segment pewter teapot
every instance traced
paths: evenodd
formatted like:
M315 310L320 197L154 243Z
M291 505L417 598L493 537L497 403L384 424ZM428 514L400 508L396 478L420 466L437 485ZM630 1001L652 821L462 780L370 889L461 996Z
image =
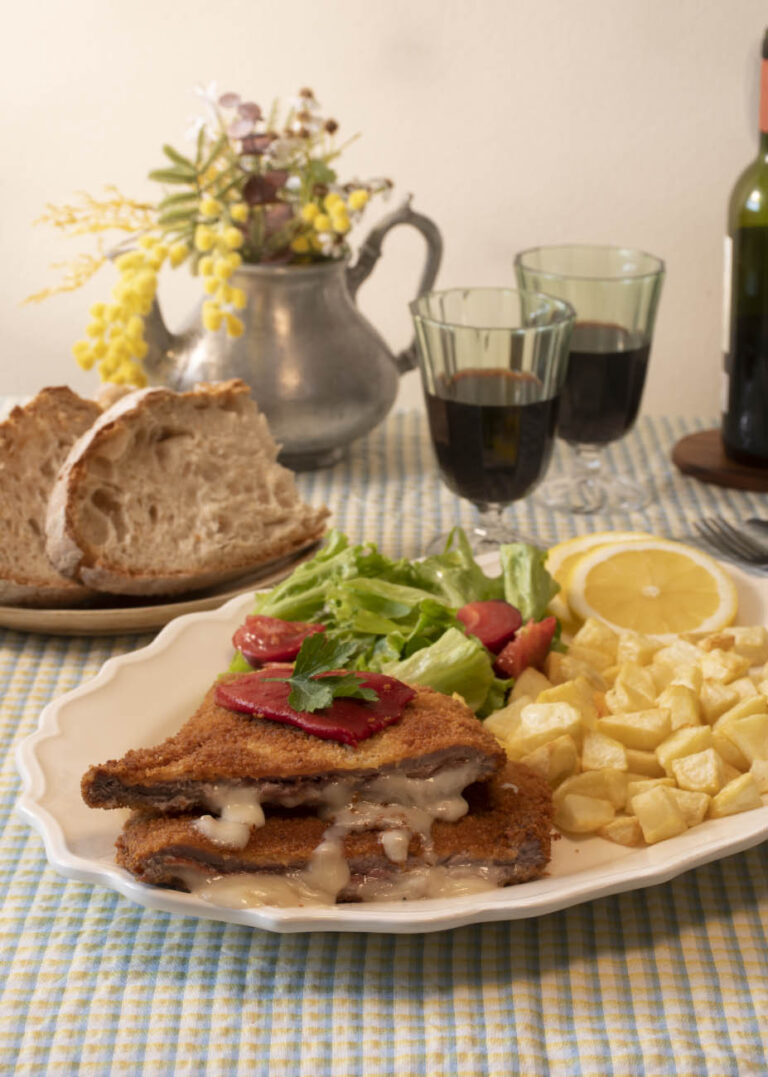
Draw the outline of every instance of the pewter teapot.
M168 331L157 303L146 320L146 338L150 349L144 363L150 383L185 391L198 382L242 378L249 386L281 449L280 460L295 471L328 466L340 459L351 442L370 431L386 416L395 401L399 375L417 365L414 343L396 356L355 304L356 293L379 259L384 236L401 223L415 227L424 237L428 248L417 295L432 290L442 257L442 241L435 223L410 209L410 198L369 233L353 266L343 260L303 266L241 265L231 282L245 292L247 303L241 314L245 332L238 338L227 338L223 330L213 334L202 329L199 309L189 327L176 336Z

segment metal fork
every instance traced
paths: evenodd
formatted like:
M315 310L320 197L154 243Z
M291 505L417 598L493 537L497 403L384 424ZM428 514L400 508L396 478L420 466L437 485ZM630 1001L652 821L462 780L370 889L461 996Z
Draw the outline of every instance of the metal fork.
M768 566L768 546L735 527L722 517L716 516L695 521L694 526L703 540L719 553L759 566Z

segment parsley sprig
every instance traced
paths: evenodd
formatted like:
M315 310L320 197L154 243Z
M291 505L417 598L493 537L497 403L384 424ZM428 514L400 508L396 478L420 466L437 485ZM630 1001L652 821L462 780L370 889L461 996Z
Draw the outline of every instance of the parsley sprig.
M333 670L339 670L357 653L358 645L353 641L334 640L322 632L306 637L296 658L292 675L288 677L269 679L289 681L291 688L287 703L296 711L314 712L329 707L335 698L345 697L370 701L377 701L379 696L376 691L361 684L360 675L352 672L340 672L318 678L318 674L328 674Z

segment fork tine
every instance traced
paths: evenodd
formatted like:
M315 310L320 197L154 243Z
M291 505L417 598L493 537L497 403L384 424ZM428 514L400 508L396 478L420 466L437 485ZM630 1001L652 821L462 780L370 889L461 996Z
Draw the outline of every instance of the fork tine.
M730 557L740 557L741 553L734 548L730 542L721 535L719 531L713 528L709 520L703 519L694 522L695 529L706 544L714 551L719 554L724 554Z
M719 517L703 519L695 522L695 526L701 536L716 550L729 556L741 559L753 564L768 564L768 551L764 548L760 548L749 540L745 540L743 536Z
M747 534L739 531L731 524L723 518L718 518L718 522L723 532L731 536L734 542L738 542L744 549L750 551L753 556L768 559L768 548L758 540Z

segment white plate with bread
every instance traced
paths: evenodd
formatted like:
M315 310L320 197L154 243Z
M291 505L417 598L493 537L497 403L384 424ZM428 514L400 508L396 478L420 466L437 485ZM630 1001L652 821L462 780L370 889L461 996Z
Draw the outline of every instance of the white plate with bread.
M17 629L70 634L137 631L158 627L179 613L208 609L247 587L272 583L319 541L329 511L302 503L292 473L277 462L278 448L245 383L230 381L198 386L188 393L155 387L128 393L105 410L64 387L46 388L24 407L16 407L0 426L0 489L5 511L5 535L0 547L0 625Z

